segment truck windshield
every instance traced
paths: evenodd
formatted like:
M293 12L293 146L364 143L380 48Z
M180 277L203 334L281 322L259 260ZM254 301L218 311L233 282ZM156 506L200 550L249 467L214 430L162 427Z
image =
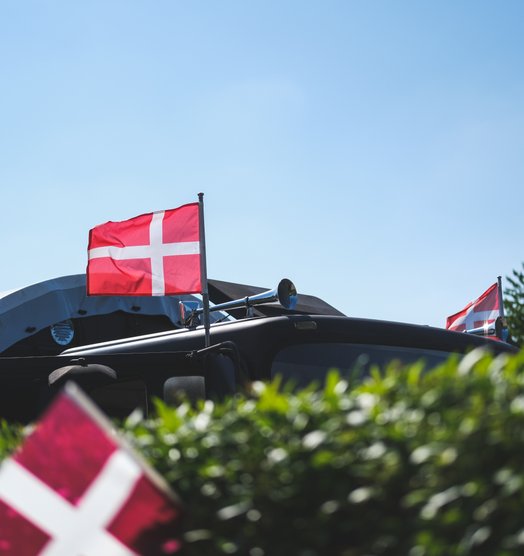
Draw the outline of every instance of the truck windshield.
M452 354L448 352L416 348L392 346L363 344L331 343L320 343L316 344L299 344L286 347L276 354L272 364L271 377L281 376L284 382L292 382L298 387L315 382L323 383L329 370L336 369L344 377L350 380L358 380L368 375L372 367L377 366L382 369L392 362L402 365L423 361L427 368L435 367L446 360Z

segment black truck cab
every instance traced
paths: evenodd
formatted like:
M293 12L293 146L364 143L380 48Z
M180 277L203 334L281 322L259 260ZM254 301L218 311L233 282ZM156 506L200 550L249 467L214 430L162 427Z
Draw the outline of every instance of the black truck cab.
M53 396L69 380L80 385L110 417L123 418L138 407L147 415L156 397L175 404L184 397L194 400L204 398L219 399L241 391L254 381L269 381L277 376L297 387L313 383L321 386L329 370L336 369L351 381L362 380L374 365L381 368L390 363L405 364L423 360L427 367L435 366L454 354L460 357L475 347L482 347L494 353L514 353L518 349L506 343L432 327L385 321L347 317L323 301L311 296L298 295L290 280L284 280L273 290L210 280L213 321L207 330L199 321L202 309L194 309L194 300L174 300L180 306L163 315L139 315L143 300L129 300L130 307L126 313L119 302L116 310L94 315L92 307L83 315L75 314L56 323L56 315L48 317L50 324L33 331L32 337L19 340L0 353L0 417L25 422L35 419ZM35 348L52 337L52 326L63 334L59 338L62 343L69 338L68 345L57 344L55 354L49 345L40 353ZM142 330L138 324L128 330L109 324L145 317ZM84 339L100 337L100 328L107 328L106 340L89 343ZM41 335L40 343L33 341L36 335ZM89 330L89 316L94 330Z

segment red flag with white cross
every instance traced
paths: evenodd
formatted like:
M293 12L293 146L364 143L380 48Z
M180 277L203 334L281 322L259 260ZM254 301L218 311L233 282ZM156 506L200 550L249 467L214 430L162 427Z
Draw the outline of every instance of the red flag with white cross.
M198 203L190 203L174 209L144 214L124 221L101 224L90 230L88 248L87 283L87 295L97 295L155 296L202 293L201 272L201 254L200 245L201 229Z
M483 294L473 301L472 301L462 310L447 318L446 324L446 328L455 331L462 332L483 327L494 326L495 321L501 314L501 306L499 284L494 282Z
M147 466L115 435L106 419L78 389L67 384L66 389L60 393L16 454L3 462L0 468L0 555L47 556L103 556L168 555L177 552L180 544L173 532L180 514L179 503L164 481Z

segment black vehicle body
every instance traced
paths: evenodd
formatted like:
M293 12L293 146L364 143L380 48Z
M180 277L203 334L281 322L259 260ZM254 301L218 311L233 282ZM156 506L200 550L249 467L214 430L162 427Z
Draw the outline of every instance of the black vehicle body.
M384 321L347 317L323 301L311 296L298 295L298 305L291 309L282 308L261 288L210 280L210 296L213 303L227 303L239 299L229 312L239 318L245 314L251 296L266 297L270 303L249 308L253 316L212 323L209 331L210 347L205 347L205 332L202 326L166 330L166 321L154 326L149 320L148 328L158 326L157 332L130 337L121 337L88 345L79 345L52 355L20 355L23 342L5 351L0 358L0 417L23 422L32 421L67 380L76 381L111 417L124 417L138 406L146 413L150 410L153 397L158 397L175 404L180 392L192 398L218 398L235 393L252 381L269 380L278 375L300 386L315 381L321 385L329 369L336 368L343 374L356 380L367 373L372 365L384 366L392 361L407 363L424 360L429 367L439 363L454 353L461 355L476 347L484 347L495 353L514 353L518 349L505 343L431 327ZM108 313L104 318L109 319L115 316Z

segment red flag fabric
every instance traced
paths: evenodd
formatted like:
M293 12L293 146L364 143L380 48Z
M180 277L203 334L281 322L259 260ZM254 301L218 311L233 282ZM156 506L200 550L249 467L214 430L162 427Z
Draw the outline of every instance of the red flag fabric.
M117 440L105 419L78 390L67 385L66 389L58 396L17 453L0 465L0 555L41 556L103 556L166 555L176 552L180 546L178 540L171 537L180 512L175 497L158 476L141 462L122 442Z
M472 301L462 310L447 318L446 324L446 328L452 330L462 332L481 327L487 327L494 324L496 320L500 315L500 304L498 283L493 283L483 294L473 301Z
M97 295L156 296L187 293L201 293L199 203L192 203L173 209L144 214L121 222L108 222L91 229L89 235L87 275L87 295Z

